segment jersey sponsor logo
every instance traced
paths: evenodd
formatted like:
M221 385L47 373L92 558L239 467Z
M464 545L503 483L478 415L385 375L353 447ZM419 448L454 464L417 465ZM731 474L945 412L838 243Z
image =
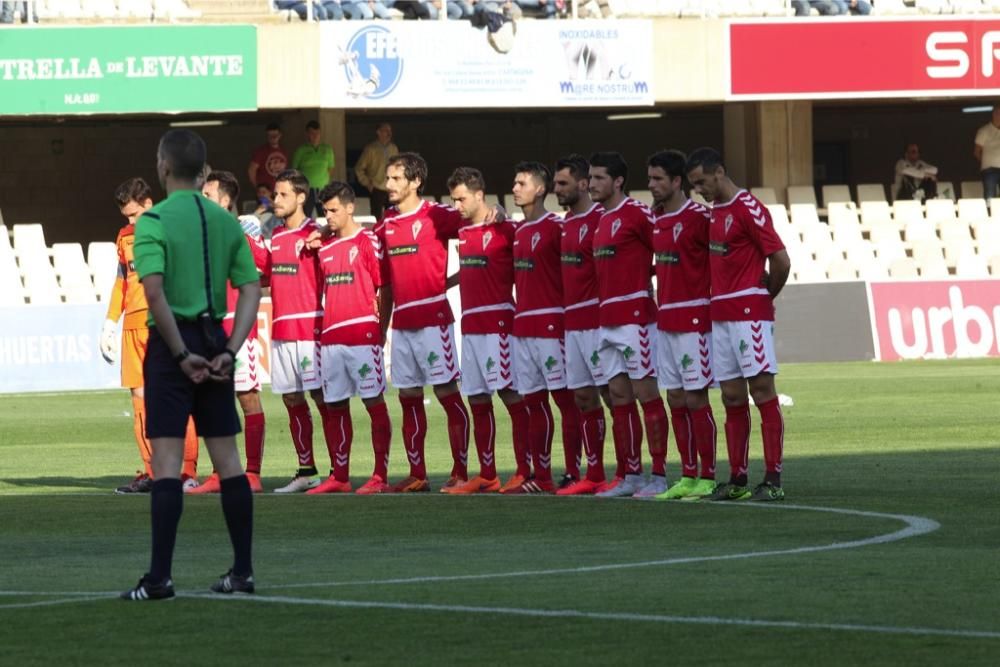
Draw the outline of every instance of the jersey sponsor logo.
M583 264L583 257L582 253L567 252L561 254L561 263L566 264L576 265L578 266Z
M482 242L482 247L485 252L489 244L493 237L493 233L488 231L483 235Z
M680 256L678 252L659 252L654 255L656 264L679 264Z
M488 260L487 256L481 255L474 255L470 256L466 256L460 257L459 265L463 268L486 268L488 264Z
M620 219L615 219L611 224L611 234L613 238L621 227L622 223Z
M673 239L675 243L677 242L679 237L683 230L683 224L679 222L674 225L672 229L673 235Z
M541 239L541 235L539 232L535 232L531 238L531 251L534 252L537 246Z
M514 262L514 269L524 271L532 271L534 268L534 260L527 258L523 258L521 259L516 259Z
M616 245L609 245L605 246L594 247L593 255L595 259L607 259L614 258L616 254Z
M418 250L418 245L414 244L409 245L405 245L392 248L389 249L389 256L392 257L417 254Z
M272 273L280 275L297 275L299 267L297 263L287 263L283 264L275 264L272 268Z
M354 272L341 272L337 273L328 274L325 279L325 283L328 285L338 285L353 284L354 280Z
M733 216L730 214L725 217L724 223L724 232L727 236L729 232L733 223Z
M727 256L729 249L728 243L710 242L709 246L709 250L711 254L723 256Z

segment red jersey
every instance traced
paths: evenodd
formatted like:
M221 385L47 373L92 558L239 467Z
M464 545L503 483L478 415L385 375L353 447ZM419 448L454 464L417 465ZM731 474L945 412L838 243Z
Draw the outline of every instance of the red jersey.
M551 212L537 220L517 225L513 251L515 280L517 299L513 334L520 337L559 338L564 337L564 318L563 293L560 258L562 224L560 218Z
M568 214L563 221L561 243L561 260L565 313L565 329L570 330L596 329L599 325L598 286L593 254L593 241L601 216L605 210L596 202L587 212L577 215Z
M382 345L382 340L376 300L376 291L381 285L380 261L377 250L378 241L372 232L362 229L348 237L331 239L317 251L325 288L325 308L320 342L324 345Z
M255 238L245 235L253 256L254 261L259 273L267 274L269 254L266 247L260 237ZM227 284L227 312L222 322L223 328L228 337L232 334L233 323L235 315L235 309L239 292L231 284ZM258 323L255 319L247 338L248 340L258 338Z
M275 228L271 238L270 277L272 308L272 340L293 341L319 340L323 315L323 280L316 252L305 247L307 237L314 231L322 229L313 219L307 219L298 229L289 229L282 224Z
M484 334L511 333L515 308L513 296L514 274L513 246L515 237L515 225L508 221L465 226L459 232L458 248L460 261L459 282L462 312L461 327L463 334Z
M766 257L785 248L775 229L769 211L759 200L745 190L740 190L732 201L714 205L711 211L710 240L710 266L712 290L711 305L711 318L715 321L774 321L774 305L764 280Z
M709 229L712 215L705 206L692 200L688 200L677 212L660 214L656 217L653 237L658 303L658 328L665 331L707 333L711 328L710 312Z
M251 161L259 165L256 174L257 185L267 186L269 190L273 192L275 185L275 178L288 168L290 161L287 153L282 147L272 148L268 143L256 148L252 155Z
M442 326L452 323L454 319L446 297L446 278L448 254L448 241L457 237L459 228L468 224L455 209L423 200L418 208L408 213L401 213L394 207L387 209L384 218L374 229L384 253L382 276L385 285L392 285L394 302L392 325L393 329L418 329L431 326Z
M653 254L653 231L654 227L651 210L637 201L627 197L616 207L602 214L593 243L593 251L598 281L600 305L600 326L611 327L633 324L649 324L655 320L656 307L650 292L650 283Z

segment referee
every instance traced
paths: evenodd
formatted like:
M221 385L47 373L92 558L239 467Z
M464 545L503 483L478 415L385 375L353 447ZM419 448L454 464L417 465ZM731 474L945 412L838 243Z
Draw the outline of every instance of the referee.
M251 555L253 508L251 489L241 464L234 436L241 431L234 403L233 369L235 356L256 319L260 293L257 270L238 222L223 209L201 195L201 182L206 160L206 146L198 134L185 130L170 130L159 140L156 171L169 197L140 216L136 226L134 253L136 267L148 300L150 333L143 371L146 383L146 430L152 446L153 483L151 493L152 553L150 568L135 587L120 594L126 600L166 599L175 596L170 569L184 499L180 477L186 421L192 415L198 432L203 438L221 482L222 507L234 552L233 566L210 590L220 593L254 593ZM239 290L232 335L227 341L220 322L226 314L226 280Z

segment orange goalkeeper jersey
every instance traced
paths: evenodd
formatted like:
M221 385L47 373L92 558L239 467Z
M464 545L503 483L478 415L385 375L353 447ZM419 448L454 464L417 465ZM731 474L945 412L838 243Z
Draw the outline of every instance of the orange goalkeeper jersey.
M134 257L135 224L129 224L120 229L116 242L119 264L117 277L109 299L107 318L116 322L124 312L123 330L147 328L147 316L148 306L142 285L135 270Z

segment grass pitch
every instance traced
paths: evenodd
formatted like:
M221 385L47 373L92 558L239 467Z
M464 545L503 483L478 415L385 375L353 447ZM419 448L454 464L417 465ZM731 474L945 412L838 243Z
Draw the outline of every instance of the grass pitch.
M127 392L4 396L0 409L0 664L290 664L301 661L323 664L644 664L689 662L803 665L995 665L1000 647L1000 601L996 562L1000 545L1000 454L996 407L1000 393L1000 363L992 360L892 364L785 365L777 385L796 402L786 410L785 506L670 503L554 497L306 497L256 496L255 557L259 595L240 599L206 596L207 585L228 568L230 553L217 497L186 497L173 573L180 598L167 603L124 603L113 596L132 584L148 566L148 498L110 495L137 465ZM268 434L264 460L265 488L283 485L295 469L284 409L267 393ZM442 483L451 465L441 409L431 400L428 457L433 482ZM352 464L356 487L370 474L372 462L365 411L355 404L355 443ZM390 475L405 475L397 402L389 400L395 431ZM752 482L762 476L757 413L753 411ZM501 467L510 467L509 437L501 436L497 451ZM328 456L317 434L317 461L325 468ZM667 475L676 479L677 453L671 449ZM504 412L497 402L498 432L508 433ZM720 478L728 471L720 434Z

